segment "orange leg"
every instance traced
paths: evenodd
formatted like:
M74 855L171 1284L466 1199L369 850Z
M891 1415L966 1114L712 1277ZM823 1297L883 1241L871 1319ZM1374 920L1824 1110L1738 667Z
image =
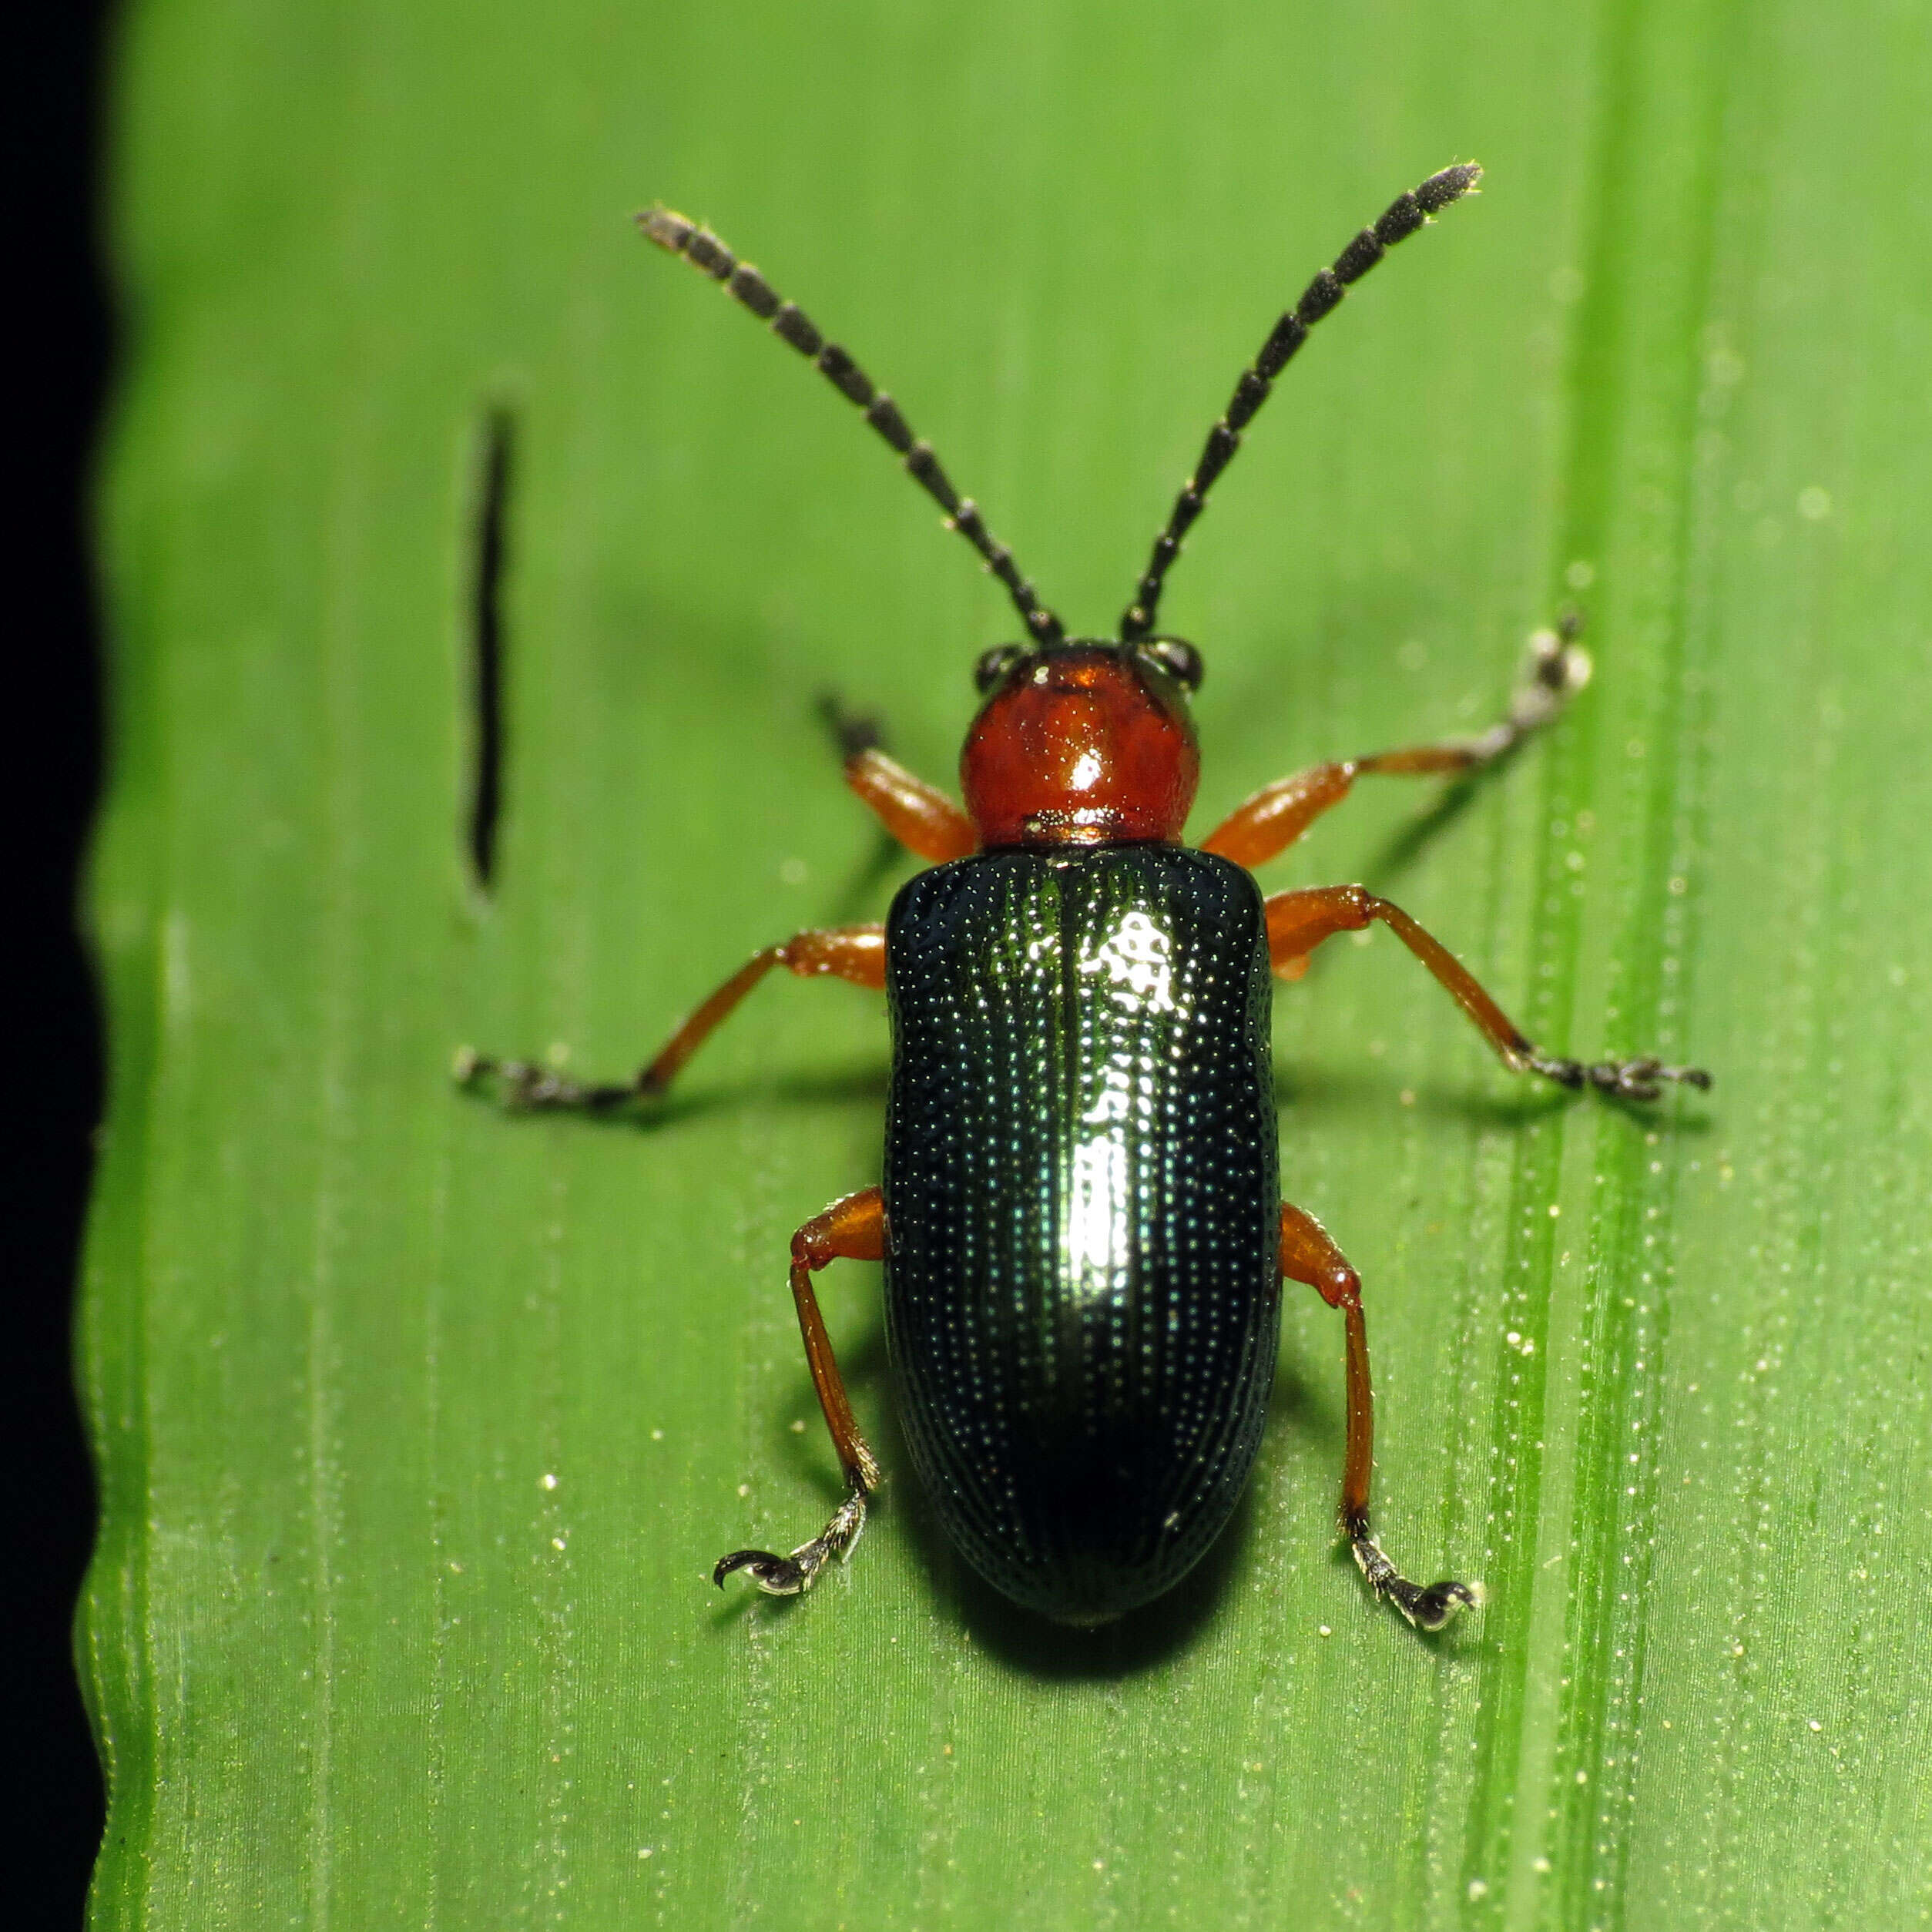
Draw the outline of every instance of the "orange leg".
M971 821L960 807L874 745L847 756L844 764L846 784L874 811L888 831L916 855L936 864L977 852L980 840Z
M525 1108L609 1107L632 1098L652 1098L662 1095L692 1055L773 968L781 965L800 977L830 975L873 990L884 990L885 974L884 929L880 924L802 931L782 944L758 952L689 1015L656 1056L627 1082L590 1085L566 1078L546 1066L520 1061L498 1062L465 1048L457 1056L454 1072L460 1085L469 1085L484 1076L495 1076L508 1105Z
M1568 698L1588 680L1589 658L1575 642L1581 621L1570 615L1557 628L1534 633L1523 675L1504 719L1478 738L1391 750L1354 760L1321 764L1264 788L1249 798L1202 841L1202 848L1251 868L1273 857L1299 838L1314 820L1347 797L1356 778L1361 775L1422 776L1466 773L1492 762L1558 714Z
M979 850L979 837L973 823L959 806L890 756L883 748L879 722L874 716L848 711L839 699L828 693L820 699L820 712L839 746L847 786L874 812L889 834L917 856L936 864L969 855Z
M772 1595L794 1595L810 1588L828 1558L847 1556L863 1531L868 1498L882 1481L880 1467L856 1424L816 1299L810 1276L837 1259L880 1260L884 1255L886 1226L880 1190L875 1186L841 1199L800 1228L792 1241L790 1280L809 1367L845 1480L847 1494L823 1532L787 1555L756 1550L741 1550L722 1558L714 1569L714 1581L721 1588L728 1575L746 1568L760 1589Z
M1280 1266L1283 1277L1315 1287L1328 1303L1344 1313L1347 1340L1347 1444L1340 1521L1362 1571L1377 1594L1390 1598L1412 1623L1427 1630L1440 1629L1461 1609L1481 1602L1481 1587L1447 1579L1424 1588L1403 1578L1380 1548L1371 1529L1369 1510L1373 1463L1374 1404L1359 1276L1313 1216L1284 1201L1280 1209Z
M1286 891L1265 901L1272 962L1276 973L1289 979L1300 978L1314 948L1339 931L1363 930L1377 921L1387 924L1452 996L1512 1072L1535 1073L1571 1089L1590 1085L1620 1098L1645 1101L1659 1098L1662 1082L1674 1082L1707 1090L1711 1075L1702 1068L1668 1065L1654 1056L1591 1064L1543 1054L1518 1029L1472 974L1435 938L1400 908L1354 885Z

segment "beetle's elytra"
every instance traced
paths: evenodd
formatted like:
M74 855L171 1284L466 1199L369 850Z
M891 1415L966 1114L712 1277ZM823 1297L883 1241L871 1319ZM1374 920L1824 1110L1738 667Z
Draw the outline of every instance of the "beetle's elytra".
M1224 859L1172 844L1000 848L922 874L900 894L888 921L888 987L896 1045L883 1184L892 1233L887 1317L909 1444L928 1491L947 1500L948 1525L975 1569L1018 1602L1058 1616L1102 1617L1153 1597L1191 1568L1231 1511L1258 1450L1279 1330L1277 1136L1269 1054L1270 966L1263 902L1250 874Z
M1270 1055L1271 976L1297 978L1323 939L1384 922L1444 987L1512 1070L1647 1102L1669 1081L1707 1088L1709 1075L1649 1057L1590 1065L1540 1052L1445 948L1398 907L1354 885L1262 894L1248 870L1282 851L1364 775L1461 775L1494 761L1556 714L1588 675L1574 619L1534 637L1527 671L1502 719L1484 734L1321 765L1263 789L1192 849L1181 842L1199 772L1189 700L1202 673L1194 646L1155 630L1164 576L1276 377L1353 281L1480 178L1473 163L1434 174L1357 236L1276 323L1211 433L1112 639L1070 639L898 411L847 354L709 232L661 207L639 218L646 236L709 274L854 401L1006 589L1025 625L1024 640L986 652L974 672L982 700L961 756L964 810L887 756L870 726L834 712L848 785L929 869L899 892L886 923L803 932L757 954L702 1004L630 1082L583 1086L533 1064L459 1055L459 1078L491 1082L514 1106L606 1108L661 1095L696 1048L774 966L887 991L894 1041L883 1180L813 1216L793 1239L790 1278L810 1370L847 1484L845 1500L822 1533L787 1554L741 1550L717 1563L716 1581L742 1568L766 1592L796 1595L856 1542L881 1472L855 1424L817 1306L811 1276L837 1258L883 1259L891 1355L908 1441L939 1518L971 1566L1011 1600L1070 1624L1103 1623L1170 1588L1223 1528L1254 1461L1275 1370L1281 1279L1313 1286L1345 1320L1348 1419L1340 1521L1370 1585L1430 1629L1478 1599L1473 1585L1410 1582L1380 1550L1370 1524L1373 1403L1359 1277L1315 1219L1280 1199Z

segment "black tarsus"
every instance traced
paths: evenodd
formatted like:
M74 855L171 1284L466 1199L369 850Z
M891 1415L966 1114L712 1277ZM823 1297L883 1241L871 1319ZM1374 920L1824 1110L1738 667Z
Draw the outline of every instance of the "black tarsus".
M806 1586L803 1567L793 1559L772 1552L750 1548L733 1552L719 1559L713 1570L713 1585L722 1591L726 1578L740 1570L750 1570L760 1585L775 1595L799 1595Z
M471 613L471 698L473 707L473 760L467 844L472 873L478 887L487 894L494 884L498 825L502 802L504 649L501 592L506 558L506 513L512 471L513 425L506 411L492 410L485 423L483 461L476 504Z
M1242 431L1266 399L1275 378L1303 344L1311 327L1340 304L1347 286L1362 277L1390 247L1421 228L1431 216L1471 190L1483 171L1471 162L1443 169L1396 200L1374 224L1351 239L1332 266L1316 274L1293 308L1283 313L1251 366L1240 377L1226 411L1211 431L1192 475L1178 496L1166 527L1156 541L1147 569L1121 619L1120 639L1131 643L1151 636L1166 575L1182 548L1182 540L1202 509L1207 491L1239 447Z
M1424 1587L1402 1577L1379 1546L1366 1515L1343 1524L1357 1563L1375 1595L1393 1602L1412 1625L1428 1632L1441 1631L1462 1610L1475 1608L1484 1601L1481 1586L1447 1578Z
M916 438L891 397L879 391L847 350L829 340L798 306L780 297L756 268L740 260L717 235L660 204L636 216L637 225L646 238L702 270L818 369L840 394L864 412L865 420L902 461L903 466L943 511L948 525L974 547L990 572L1004 585L1036 643L1049 646L1062 641L1065 629L1057 615L1039 602L1030 582L1021 574L1008 549L993 538L973 500L960 497L928 444Z
M727 1577L741 1570L749 1573L761 1592L779 1596L796 1596L809 1590L830 1560L844 1561L857 1543L865 1524L868 1498L878 1485L879 1476L875 1464L870 1475L856 1468L847 1469L847 1495L820 1535L786 1554L750 1548L733 1551L719 1560L712 1572L713 1584L722 1590Z
M835 691L824 690L817 696L814 709L833 739L842 761L847 762L873 749L884 750L886 743L883 721L877 713L855 712L849 709Z

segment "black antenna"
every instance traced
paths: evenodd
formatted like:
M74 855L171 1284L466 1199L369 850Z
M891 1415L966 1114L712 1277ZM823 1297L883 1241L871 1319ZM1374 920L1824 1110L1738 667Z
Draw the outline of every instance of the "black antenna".
M1361 278L1392 246L1420 229L1430 217L1471 190L1482 173L1473 162L1443 169L1394 202L1375 223L1353 239L1332 266L1316 275L1293 308L1282 314L1252 365L1241 377L1226 411L1210 432L1192 475L1177 498L1166 528L1156 542L1147 569L1120 622L1122 641L1134 642L1151 635L1166 575L1182 548L1182 538L1202 509L1207 491L1240 445L1240 434L1267 398L1274 380L1306 340L1310 327L1340 304L1347 286Z
M880 391L844 348L830 342L797 305L780 297L756 268L740 260L713 232L659 205L636 218L646 238L685 259L723 285L725 290L816 366L840 393L864 411L866 421L903 460L906 471L941 507L949 526L960 532L980 554L990 572L1005 585L1032 638L1042 645L1058 644L1065 635L1059 619L1038 601L1031 584L1018 572L1009 551L991 538L973 500L960 497L927 442L916 439L891 397Z

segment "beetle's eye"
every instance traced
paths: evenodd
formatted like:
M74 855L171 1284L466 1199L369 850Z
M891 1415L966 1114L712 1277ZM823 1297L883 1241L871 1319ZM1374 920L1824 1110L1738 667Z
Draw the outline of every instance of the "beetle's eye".
M973 675L977 690L983 696L989 693L1025 653L1025 648L1015 643L992 647L981 654L976 662Z
M1175 637L1156 637L1148 639L1139 647L1181 683L1190 693L1198 691L1202 679L1204 668L1199 652L1190 642Z

